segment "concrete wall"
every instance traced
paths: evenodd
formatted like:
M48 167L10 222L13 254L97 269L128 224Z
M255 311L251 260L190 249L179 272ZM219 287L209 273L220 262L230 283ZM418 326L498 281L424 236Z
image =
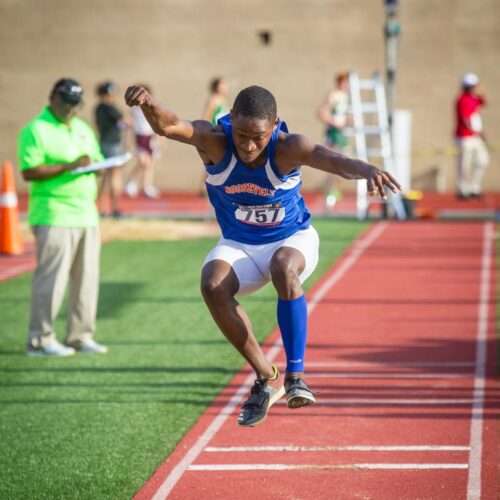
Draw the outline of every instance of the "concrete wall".
M339 70L355 70L364 78L384 68L384 45L382 33L385 14L382 0L122 0L1 0L0 5L0 159L15 159L15 143L19 128L43 107L53 82L61 76L73 76L85 86L86 97L82 116L90 121L95 100L93 90L97 81L112 78L124 89L129 83L150 82L160 99L170 104L185 118L198 118L207 94L207 82L213 75L225 75L230 82L231 100L240 88L255 83L268 87L277 97L280 114L292 129L320 141L322 129L315 116L316 107L328 89L334 73ZM459 76L466 71L477 71L488 91L491 103L483 118L492 143L499 144L500 116L500 2L496 0L400 0L401 35L397 95L397 106L413 112L414 176L423 178L436 166L446 175L447 188L453 190L453 157L427 150L442 150L452 145L452 101L458 89ZM186 146L168 143L157 170L157 183L164 190L194 190L199 184L201 167L195 152ZM500 189L499 154L495 150L485 183L488 190ZM321 185L324 174L305 168L305 188L314 189ZM258 36L259 30L269 30L274 38L269 46L262 45Z

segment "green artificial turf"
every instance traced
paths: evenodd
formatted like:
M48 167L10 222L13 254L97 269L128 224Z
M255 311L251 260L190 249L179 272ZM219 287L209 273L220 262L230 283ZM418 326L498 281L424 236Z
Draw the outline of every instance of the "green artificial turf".
M0 499L129 499L167 456L243 363L214 325L199 293L200 266L206 253L216 243L212 238L178 242L115 242L103 246L97 340L109 346L108 355L78 355L68 358L29 358L23 353L28 317L31 273L0 284L0 438L1 442L0 465ZM351 221L318 220L314 223L321 236L321 256L319 265L308 286L316 280L367 225ZM271 286L243 300L259 339L263 340L275 326L275 294ZM58 339L64 339L66 305L57 320Z

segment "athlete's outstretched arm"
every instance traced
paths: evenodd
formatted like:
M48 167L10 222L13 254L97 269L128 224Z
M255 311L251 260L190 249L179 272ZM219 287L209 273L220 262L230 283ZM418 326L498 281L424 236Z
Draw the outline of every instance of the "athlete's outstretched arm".
M143 86L132 86L127 88L125 95L125 100L128 106L140 106L147 120L156 134L180 142L192 145L202 152L206 153L209 159L215 163L223 156L225 145L224 133L218 133L217 129L207 121L201 120L193 121L183 120L171 109L155 100L149 92Z
M384 186L395 192L401 189L400 184L388 173L375 166L361 160L351 158L333 151L321 145L314 143L301 134L290 134L283 137L278 144L276 155L276 162L281 172L286 175L302 165L306 165L319 170L338 175L347 179L367 179L368 191L370 197L379 194L383 199L387 199Z

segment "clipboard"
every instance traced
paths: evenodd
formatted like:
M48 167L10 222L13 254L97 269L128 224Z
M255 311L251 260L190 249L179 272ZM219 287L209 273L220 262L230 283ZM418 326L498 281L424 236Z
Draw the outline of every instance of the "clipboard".
M126 153L108 158L99 162L93 163L89 165L76 168L71 171L74 175L88 173L111 168L122 166L132 158L132 154L128 152Z

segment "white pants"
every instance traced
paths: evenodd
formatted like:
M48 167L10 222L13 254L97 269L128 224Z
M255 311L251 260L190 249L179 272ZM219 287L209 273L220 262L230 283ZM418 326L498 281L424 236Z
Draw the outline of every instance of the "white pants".
M481 137L477 136L470 136L472 137L457 138L457 144L459 151L457 166L457 187L459 192L464 195L477 194L481 194L481 183L485 170L489 163L489 154L485 144Z
M259 245L246 244L226 239L222 237L217 244L208 254L203 265L214 260L222 260L230 264L234 270L239 281L239 289L237 295L245 295L261 288L271 281L270 268L271 260L276 251L283 247L291 247L301 252L304 257L306 265L299 277L301 284L309 277L317 266L319 255L319 238L315 229L311 225L308 229L296 232L288 238L267 244Z
M67 327L65 342L71 344L90 338L95 334L99 281L100 227L77 228L50 226L35 226L33 229L36 241L37 266L33 275L28 344L34 347L50 345L55 340L54 323L61 306L68 281L70 282Z

